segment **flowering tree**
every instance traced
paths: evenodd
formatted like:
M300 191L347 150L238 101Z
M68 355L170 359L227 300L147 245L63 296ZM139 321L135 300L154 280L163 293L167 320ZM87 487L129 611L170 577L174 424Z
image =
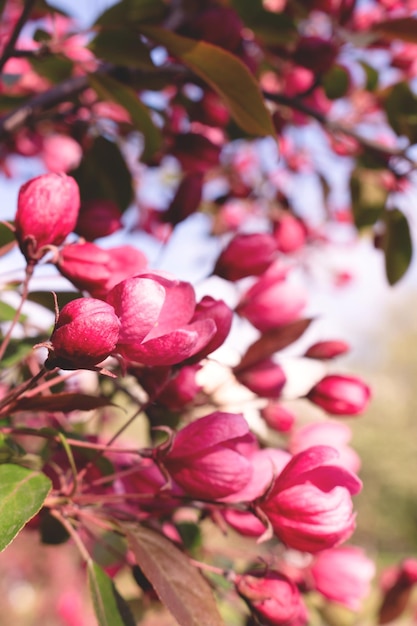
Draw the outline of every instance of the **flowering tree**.
M332 360L350 350L346 342L328 337L298 349L315 320L306 315L309 297L305 279L311 269L313 250L332 246L331 225L341 222L350 234L366 228L385 257L388 281L395 284L407 270L412 251L406 195L414 175L413 145L417 140L415 110L417 99L409 83L416 73L416 19L410 16L415 5L394 0L360 3L353 0L170 0L122 0L106 10L86 32L46 0L10 0L1 3L1 166L4 177L15 176L16 156L41 159L45 172L21 185L14 221L1 223L2 260L15 259L19 247L20 279L3 279L0 408L0 547L6 549L23 528L45 544L78 549L77 575L49 598L51 617L56 624L147 625L155 624L154 605L160 601L180 626L214 626L226 624L301 626L308 623L342 623L329 606L360 614L375 568L363 549L346 543L356 528L352 497L360 491L359 458L349 446L350 430L343 419L364 412L371 394L364 380L333 368ZM202 211L213 251L208 278L197 286L163 270L136 245L112 245L110 236L126 227L127 209L132 230L165 247L184 221ZM386 624L404 611L417 576L417 562L410 557L386 575L371 621ZM288 375L280 353L288 347L303 361L325 364L299 395L301 415L285 400ZM33 290L33 280L47 265L67 281L62 289ZM307 198L301 197L305 172L322 191L322 204L310 212ZM343 171L347 209L333 189L335 179L329 164ZM86 575L96 618L86 611L79 579ZM134 599L117 581L128 571L139 588ZM154 207L144 192L157 180L159 188ZM163 174L173 166L176 179L164 183ZM332 278L342 285L350 276L341 272ZM235 539L229 547L219 533ZM237 411L231 397L243 398ZM19 304L6 296L19 293Z

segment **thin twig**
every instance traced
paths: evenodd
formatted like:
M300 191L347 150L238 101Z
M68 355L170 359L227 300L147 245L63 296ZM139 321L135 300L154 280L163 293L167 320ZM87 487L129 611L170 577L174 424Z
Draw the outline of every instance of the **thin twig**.
M2 55L0 59L0 74L9 58L13 57L14 48L22 29L27 21L29 17L30 13L36 2L36 0L26 0L21 14L11 35L9 40L5 46Z

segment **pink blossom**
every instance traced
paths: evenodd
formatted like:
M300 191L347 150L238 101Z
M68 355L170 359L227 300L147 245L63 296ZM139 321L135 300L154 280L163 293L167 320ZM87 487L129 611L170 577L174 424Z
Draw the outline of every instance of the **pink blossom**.
M355 527L355 516L352 511L351 495L361 490L361 481L354 474L337 464L338 452L333 448L326 446L314 446L294 456L276 480L271 490L259 503L259 507L269 519L276 534L288 547L312 553L335 546L345 540L352 534Z
M271 264L275 256L277 247L274 238L269 233L255 233L251 234L238 234L230 241L217 260L213 273L230 281L235 281L245 277L262 274Z
M215 336L217 327L215 321L209 317L192 321L196 306L194 289L189 283L177 280L157 272L152 272L126 279L114 287L107 296L107 301L113 305L121 321L121 332L117 348L120 354L129 361L155 366L172 365L183 361L200 352L210 341Z
M62 172L67 172L73 169L77 168L82 158L82 150L81 145L70 136L57 134L53 134L44 138L41 156L48 171L57 173Z
M282 471L291 459L291 455L287 452L278 448L263 448L250 452L246 452L245 456L250 460L252 467L252 475L250 480L242 489L223 499L226 502L251 502L260 497L265 493L276 478ZM245 451L239 450L243 453Z
M104 199L94 199L82 203L77 223L75 228L75 232L88 241L92 241L98 238L107 236L117 231L122 227L121 218L121 213L118 207L113 201Z
M147 259L142 252L129 245L112 248L104 249L95 244L89 242L72 244L64 247L59 254L56 265L61 274L71 281L74 286L83 291L87 291L93 296L99 298L105 298L108 292L119 282L144 270L147 264Z
M295 584L283 574L271 570L264 574L258 573L252 575L248 574L236 577L235 583L237 592L245 599L252 610L265 626L301 626L307 623L307 612L301 596Z
M270 401L265 407L261 409L261 415L269 427L278 432L286 433L291 431L296 421L296 417L294 413L275 401Z
M319 406L326 411L334 415L356 415L362 413L367 407L370 400L371 394L370 388L360 379L352 376L338 375L327 375L308 392L307 396L310 401Z
M358 611L361 607L362 602L369 594L371 581L375 573L375 565L365 554L362 549L352 546L344 546L336 549L325 550L318 554L311 568L311 573L314 580L315 588L328 599L341 604L354 611Z
M47 245L58 245L62 243L69 233L73 232L78 215L80 203L80 198L78 185L74 179L64 174L49 173L30 180L19 189L18 204L15 221L16 235L20 247L27 260L40 258L42 248Z
M305 356L309 358L320 359L332 359L336 357L344 354L348 352L350 348L349 344L344 341L340 340L327 340L325 341L320 341L310 346L305 353Z
M278 250L286 254L291 254L301 249L306 244L306 229L301 221L290 213L283 213L276 222L274 228L274 236Z
M284 371L280 365L274 362L272 358L267 358L245 368L239 368L235 369L235 373L237 380L260 397L272 398L276 398L280 397L283 388L286 382L286 377Z
M328 445L334 448L338 451L339 455L338 463L352 472L356 472L360 469L361 461L357 453L348 444L352 436L351 430L347 424L332 420L326 420L327 421L309 423L293 431L289 441L289 449L292 454L296 454L315 445Z
M307 303L307 294L304 288L297 284L291 283L286 280L286 272L279 264L272 266L262 275L253 286L244 293L236 309L237 314L249 320L258 330L263 332L273 329L296 320Z
M186 426L174 435L171 447L167 449L159 448L157 457L167 470L173 479L189 496L203 500L207 499L211 500L225 497L238 491L245 487L252 477L252 463L239 450L239 444L253 439L245 419L241 415L221 412L218 411L200 418Z
M65 369L91 368L101 362L115 350L119 334L120 323L112 307L103 301L92 298L78 298L66 304L60 312L50 339L51 346L49 355L46 364L48 368L58 367Z

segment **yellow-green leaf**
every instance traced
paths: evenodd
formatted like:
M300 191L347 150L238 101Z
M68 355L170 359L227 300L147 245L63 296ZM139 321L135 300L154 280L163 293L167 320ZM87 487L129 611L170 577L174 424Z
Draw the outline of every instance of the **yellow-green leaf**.
M404 214L398 209L386 211L384 218L386 228L382 243L385 255L385 265L387 278L390 285L393 285L401 279L407 270L410 264L412 256L412 243L408 221Z
M51 488L51 482L44 474L13 464L1 464L0 469L0 550L4 550L24 526L41 508L47 495Z
M140 25L141 32L154 41L166 47L169 52L178 58L197 75L210 85L224 100L237 124L248 134L256 136L276 135L270 114L266 107L259 87L254 77L240 59L226 50L206 42L183 37L163 29L146 25Z

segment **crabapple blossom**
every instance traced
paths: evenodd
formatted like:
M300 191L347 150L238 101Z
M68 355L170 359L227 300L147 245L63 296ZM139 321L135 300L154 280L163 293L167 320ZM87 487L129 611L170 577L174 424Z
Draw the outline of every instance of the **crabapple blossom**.
M356 415L365 411L368 405L371 394L370 388L359 378L353 376L341 375L328 375L319 381L308 393L306 397L312 402L331 414L336 415Z
M347 342L340 340L326 340L317 342L309 347L305 353L305 357L324 360L328 359L332 359L348 352L350 348L349 344Z
M163 273L149 272L122 281L111 290L106 300L113 305L121 321L121 330L117 350L126 360L152 366L174 365L202 352L219 331L215 319L211 318L209 313L200 316L196 309L195 292L190 283L177 280ZM229 317L229 309L223 313Z
M107 236L117 231L122 227L121 218L121 213L118 207L113 201L104 199L93 199L85 202L81 204L79 215L75 228L75 232L88 241L92 241L98 238Z
M242 317L246 318L256 328L262 332L268 331L298 319L307 302L307 293L301 285L289 282L286 278L287 271L279 264L274 264L243 294L236 308L236 312Z
M307 611L301 596L295 583L281 573L271 570L264 573L248 574L237 576L235 582L237 592L245 599L251 609L265 626L302 626L307 623Z
M269 427L279 432L286 433L291 431L296 421L296 415L291 411L276 401L270 401L266 406L261 409L261 415Z
M78 298L65 305L60 312L50 339L50 351L45 365L49 368L59 367L65 369L91 368L105 359L115 350L119 335L120 322L112 306L100 300L92 298Z
M344 546L320 552L316 557L310 570L314 581L315 588L323 595L330 600L341 604L354 611L358 611L361 607L362 602L369 594L371 581L375 574L375 564L365 554L361 548L353 546Z
M253 234L237 234L229 243L221 253L217 260L213 273L230 281L236 281L247 276L257 275L261 274L269 267L273 260L276 253L277 247L274 238L269 233L255 233Z
M251 461L238 449L241 443L251 443L253 439L246 421L242 415L217 411L196 420L186 426L175 434L169 447L161 446L157 451L157 459L161 462L175 482L185 491L187 495L199 499L219 499L237 492L246 486L251 478L253 471Z
M147 260L144 254L135 247L127 245L104 249L91 242L76 243L65 246L60 251L55 263L59 272L80 290L87 291L94 297L104 299L109 291L119 282L144 270L147 265Z
M334 448L338 451L339 455L337 462L347 469L356 473L360 469L361 461L359 456L354 449L349 446L348 443L352 437L352 432L348 425L339 421L333 420L326 420L319 422L311 422L293 430L290 437L288 446L291 453L296 454L312 446L321 444L330 446Z
M295 455L279 475L270 491L259 502L259 508L268 518L276 535L290 548L313 553L339 544L351 535L355 527L355 516L352 510L351 495L358 493L362 487L361 482L357 476L336 463L339 454L334 448L327 446L314 446Z
M272 398L278 398L281 394L286 382L286 376L281 366L274 362L272 358L267 358L242 369L238 368L235 371L236 378L249 389L261 397Z
M80 204L80 198L79 189L75 179L64 174L48 173L30 180L21 187L18 196L18 206L15 220L16 236L19 246L27 261L37 260L42 254L42 247L49 245L60 245L74 229L77 220Z

